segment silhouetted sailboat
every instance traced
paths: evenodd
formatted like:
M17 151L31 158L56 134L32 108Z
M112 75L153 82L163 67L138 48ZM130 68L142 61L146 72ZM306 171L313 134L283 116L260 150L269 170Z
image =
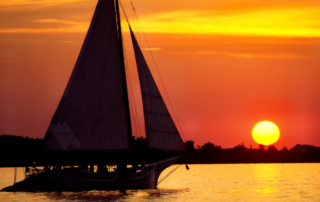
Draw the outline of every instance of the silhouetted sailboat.
M145 122L146 138L148 149L144 151L144 155L136 151L132 132L126 75L125 70L122 38L118 0L99 0L83 45L69 81L45 136L45 149L48 154L46 159L35 164L45 166L41 169L28 167L26 179L2 190L9 191L60 190L124 189L139 188L156 188L158 179L162 171L176 161L178 154L184 153L185 149L184 144L163 100L129 24L129 26L137 65L142 97ZM152 153L160 151L176 155L174 157L151 164L144 164L148 162L135 155L140 154L145 157ZM133 168L128 168L129 163Z

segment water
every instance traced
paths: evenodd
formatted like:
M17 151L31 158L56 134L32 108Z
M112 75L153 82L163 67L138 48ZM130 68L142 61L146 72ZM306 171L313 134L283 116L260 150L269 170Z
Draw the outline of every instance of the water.
M134 202L147 201L248 201L320 201L320 162L313 164L223 164L201 165L189 165L190 169L188 172L183 165L178 169L168 178L159 185L158 189L148 190L107 191L69 192L56 192L20 193L0 192L0 202L18 202L22 201L43 202L76 202L99 201L134 201ZM13 184L14 168L0 168L0 188ZM23 170L19 167L17 179L18 181L23 179ZM160 178L174 168L170 167L164 171Z

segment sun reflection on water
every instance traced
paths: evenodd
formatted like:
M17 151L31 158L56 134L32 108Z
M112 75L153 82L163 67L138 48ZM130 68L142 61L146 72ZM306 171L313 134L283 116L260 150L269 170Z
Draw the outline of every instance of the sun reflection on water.
M256 180L256 188L254 188L254 191L260 194L269 195L280 192L278 188L279 184L278 180L279 172L278 166L274 166L274 164L258 164L254 166L253 178L255 178L252 180Z

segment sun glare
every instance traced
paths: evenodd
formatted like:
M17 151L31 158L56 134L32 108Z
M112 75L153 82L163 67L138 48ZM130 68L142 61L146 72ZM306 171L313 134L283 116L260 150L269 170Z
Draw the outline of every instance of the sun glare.
M259 143L257 144L269 145L274 143L279 139L280 135L280 131L276 124L272 123L274 122L267 121L263 121L258 123L257 123L254 127L252 131L252 136L255 142Z

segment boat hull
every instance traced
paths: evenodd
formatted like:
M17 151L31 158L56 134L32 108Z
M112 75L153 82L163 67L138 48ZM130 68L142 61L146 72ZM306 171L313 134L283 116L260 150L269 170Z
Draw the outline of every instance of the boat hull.
M8 187L2 189L2 191L14 191L12 192L21 191L31 192L36 191L73 191L96 190L114 190L137 189L152 189L157 188L158 179L162 171L173 164L177 158L173 158L168 160L167 160L146 166L140 172L136 172L129 175L122 174L116 173L111 174L109 173L96 173L89 171L71 170L58 173L49 172L29 177L20 182Z
M155 176L156 176L155 167L151 168L153 169L148 170L143 173L136 173L130 176L126 177L117 175L110 177L104 177L86 178L82 178L65 176L60 178L62 186L66 190L100 190L135 189L146 189L157 188L154 186L156 181Z

